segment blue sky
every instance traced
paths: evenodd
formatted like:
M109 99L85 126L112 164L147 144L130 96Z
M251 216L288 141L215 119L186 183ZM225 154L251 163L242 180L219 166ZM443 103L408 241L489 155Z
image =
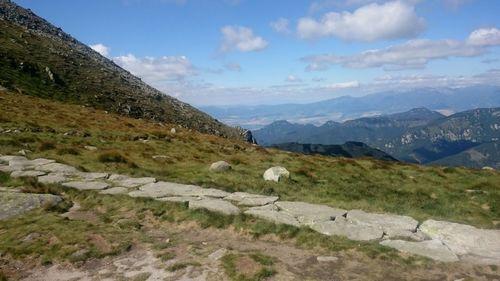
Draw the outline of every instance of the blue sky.
M292 0L105 0L14 0L20 5L30 9L164 92L195 105L304 103L346 95L358 96L380 91L409 89L423 87L461 87L476 84L500 84L500 1L484 0L319 0L314 1Z

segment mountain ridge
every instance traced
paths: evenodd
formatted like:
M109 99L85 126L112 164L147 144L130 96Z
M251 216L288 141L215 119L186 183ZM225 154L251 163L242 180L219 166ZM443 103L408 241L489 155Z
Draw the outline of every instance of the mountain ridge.
M97 108L136 118L143 118L158 122L173 123L205 133L252 142L251 132L242 129L232 128L191 106L161 92L145 83L110 60L102 56L61 29L54 26L44 19L8 0L1 0L0 5L0 42L2 46L0 50L0 85L4 87L21 93L59 100Z

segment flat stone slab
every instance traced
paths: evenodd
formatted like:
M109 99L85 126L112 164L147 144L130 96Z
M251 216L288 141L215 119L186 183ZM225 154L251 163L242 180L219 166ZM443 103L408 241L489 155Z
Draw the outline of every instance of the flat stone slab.
M281 210L288 213L296 218L301 224L306 225L310 225L318 222L329 221L342 216L348 212L342 209L334 208L325 205L313 204L302 202L279 201L274 204Z
M108 179L106 178L110 175L107 173L100 173L84 172L80 172L74 175L83 181L90 181L101 180Z
M9 166L20 167L21 167L25 170L29 169L33 169L38 166L49 164L55 162L55 160L52 160L43 158L39 158L37 159L32 160L24 159L14 159L9 161Z
M0 220L6 219L20 215L34 209L46 206L53 206L58 204L62 202L62 198L58 196L49 194L20 193L14 192L2 192L0 196Z
M143 191L139 190L135 190L128 193L128 196L135 198L154 198L156 197L152 197L150 193Z
M170 197L156 198L156 200L166 202L172 202L183 203L187 203L193 201L199 200L203 199L200 197L182 196L176 196L174 197Z
M411 237L416 231L418 225L418 221L408 216L404 216L388 214L381 214L369 213L359 210L352 210L347 213L347 219L357 224L362 225L367 225L381 228L388 237Z
M48 175L40 176L38 178L38 182L46 184L55 184L70 181L71 179L66 174L58 173L49 173Z
M369 225L361 225L351 222L347 220L343 217L338 217L333 221L326 221L320 222L310 225L310 228L322 234L331 236L333 235L344 236L351 240L362 241L374 240L381 239L383 235L383 231L379 228L374 227Z
M128 193L128 189L124 187L111 187L113 188L106 189L99 192L101 194L109 194L111 195L124 194Z
M422 223L419 228L426 235L433 239L438 239L444 243L452 252L459 256L472 259L480 263L500 263L500 230L493 230L479 229L472 226L444 221L428 220Z
M257 217L266 220L279 224L284 224L299 227L300 225L299 221L294 217L286 212L282 212L273 210L266 210L261 208L263 207L260 207L256 208L252 208L244 212L245 214Z
M108 183L102 182L81 181L80 181L74 181L70 182L67 182L62 184L63 186L73 188L80 190L101 190L105 189L110 186L109 185Z
M440 240L434 239L435 240L430 240L418 242L413 242L401 240L385 240L379 243L382 245L396 249L400 251L418 255L427 257L436 260L446 262L454 262L460 260L447 246L443 244Z
M158 198L159 197L186 196L191 197L209 197L222 198L226 197L230 194L219 189L204 188L193 185L187 185L175 183L163 182L158 182L156 183L151 183L140 187L139 189L144 192L148 193L150 197Z
M64 164L58 163L50 163L48 164L47 164L35 167L35 170L43 171L48 172L66 173L73 174L78 173L78 171L75 167Z
M229 202L221 199L210 199L206 198L199 200L189 201L189 209L204 209L215 212L221 213L227 215L236 215L240 213L240 209Z
M5 156L0 156L0 162L3 163L9 163L10 161L17 160L29 160L25 157L23 156L19 156L3 155Z
M280 197L274 196L269 196L253 194L242 192L235 192L224 198L225 200L236 201L238 202L238 205L245 206L261 206L269 204L276 202L279 198Z
M156 182L156 179L152 177L130 178L132 177L128 178L119 180L112 181L118 185L129 188L139 187L140 186Z
M11 177L35 177L42 176L47 174L46 172L40 171L29 170L27 171L15 171L10 174Z

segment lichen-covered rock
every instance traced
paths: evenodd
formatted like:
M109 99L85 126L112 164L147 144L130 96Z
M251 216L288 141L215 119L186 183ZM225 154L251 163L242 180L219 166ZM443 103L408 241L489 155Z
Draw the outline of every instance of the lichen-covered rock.
M325 205L313 204L302 202L279 201L274 204L281 210L290 214L296 218L301 224L306 225L310 225L319 222L332 220L339 216L342 216L348 212L342 209L334 208Z
M381 229L368 225L361 225L351 222L347 220L343 217L339 217L332 221L325 221L312 224L310 227L314 230L323 234L331 236L332 235L344 236L352 240L360 241L364 241L381 239L384 233Z
M364 225L368 225L373 227L377 227L383 230L385 234L389 237L405 237L409 238L413 237L416 231L418 225L418 221L408 216L404 216L389 214L383 214L369 213L359 210L352 210L347 213L347 219L357 224Z
M217 172L222 172L227 171L232 169L231 165L228 163L224 161L217 161L219 162L212 163L210 167L210 171Z
M265 171L263 176L264 180L269 181L273 181L278 182L284 179L286 179L290 177L290 174L288 170L283 167L276 166L268 169Z
M240 213L240 209L229 202L221 199L211 199L205 198L200 200L195 200L189 201L189 208L192 209L205 209L210 211L215 212L221 213L227 215L236 215Z
M34 209L46 206L53 206L58 204L62 202L62 198L58 196L49 194L20 193L14 192L2 192L0 195L0 220L5 219L11 218L29 211Z

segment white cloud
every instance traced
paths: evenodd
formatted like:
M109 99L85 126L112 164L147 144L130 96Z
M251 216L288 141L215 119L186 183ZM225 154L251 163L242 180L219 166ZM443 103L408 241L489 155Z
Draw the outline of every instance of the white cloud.
M319 20L307 17L299 19L297 27L297 34L300 39L317 39L323 37L337 37L344 40L363 41L371 41L415 36L423 30L425 26L424 20L416 15L414 7L412 4L405 1L394 1L381 4L374 3L363 6L357 9L353 12L330 12L326 14Z
M252 29L246 27L240 26L225 26L221 28L221 32L223 36L222 43L219 50L223 53L233 51L248 52L262 50L268 46L268 42L261 37L257 36L253 33Z
M290 82L294 83L298 82L302 82L302 79L301 78L294 75L288 75L285 80L285 82Z
M302 60L308 64L306 69L310 71L316 71L325 70L334 65L339 65L350 68L364 68L383 67L387 70L420 69L425 67L429 61L454 57L472 57L481 55L486 53L488 47L500 45L500 31L494 27L490 29L479 29L472 32L466 41L450 40L433 40L421 39L411 40L401 44L381 49L370 50L357 54L346 56L340 56L333 54L316 55L302 58Z
M339 89L357 88L361 85L360 84L359 81L349 81L347 82L343 82L337 83L330 85L329 85L326 87L334 90Z
M132 54L127 54L129 55L112 58L116 63L133 74L143 79L147 82L151 83L174 80L180 80L186 77L195 75L197 74L197 70L188 58L184 56L165 56L156 58L150 57L138 58Z
M273 30L278 33L288 34L292 32L290 31L289 27L289 23L288 19L282 18L280 18L275 21L271 22L270 25Z
M500 45L500 30L496 28L482 28L474 31L470 34L467 40L467 43L471 45L480 46L496 46Z
M89 45L89 47L100 54L105 57L108 57L110 50L110 48L101 43L100 43L93 45Z

